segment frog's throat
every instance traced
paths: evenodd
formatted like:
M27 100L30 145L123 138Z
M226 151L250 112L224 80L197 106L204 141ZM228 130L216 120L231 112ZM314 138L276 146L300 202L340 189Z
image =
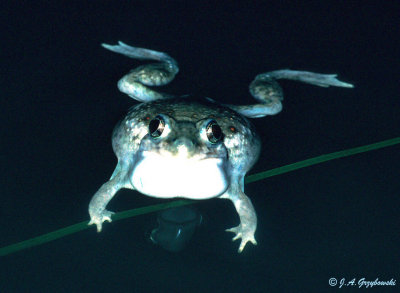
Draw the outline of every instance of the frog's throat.
M228 187L228 178L223 158L211 158L200 160L188 159L169 157L164 157L157 155L153 156L147 156L138 162L132 172L131 179L131 185L140 192L150 196L162 198L168 198L179 197L195 199L203 199L212 198L220 195L225 192Z

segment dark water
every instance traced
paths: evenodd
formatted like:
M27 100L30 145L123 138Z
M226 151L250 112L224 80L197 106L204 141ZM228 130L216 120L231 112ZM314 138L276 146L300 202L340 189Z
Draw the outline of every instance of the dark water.
M157 2L80 1L72 2L62 1L49 5L33 3L1 4L1 145L1 188L0 221L1 247L58 229L88 219L87 205L94 192L109 178L116 164L110 142L111 132L115 124L135 102L117 91L116 81L138 63L101 49L100 42L114 43L120 39L129 44L167 52L179 62L181 70L176 80L163 90L175 94L196 93L224 102L243 104L254 102L248 92L248 85L256 74L276 69L287 68L339 74L340 79L355 84L355 89L321 88L285 81L281 83L285 92L284 110L277 116L253 120L262 136L263 146L261 158L251 174L323 154L400 136L399 70L400 66L399 5L397 1L338 2L332 5L322 4L264 3L243 1L241 5L196 1L161 5ZM146 236L156 223L156 214L149 214L105 225L102 233L97 234L94 228L30 249L0 258L0 292L331 292L330 279L400 280L399 256L400 147L395 146L322 164L247 185L246 192L252 200L258 214L257 246L248 245L242 254L237 254L238 245L224 229L237 225L238 219L231 202L215 199L195 205L205 218L188 247L180 253L170 253L148 242ZM111 201L109 208L115 212L162 202L131 191L122 191ZM399 283L394 287L379 287L375 292L399 290Z

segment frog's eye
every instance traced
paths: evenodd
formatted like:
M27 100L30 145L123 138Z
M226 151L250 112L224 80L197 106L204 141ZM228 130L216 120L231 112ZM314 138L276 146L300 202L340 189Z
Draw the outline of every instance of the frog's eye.
M160 137L162 134L165 128L165 120L159 115L154 118L154 119L150 121L149 126L149 133L151 137L156 138Z
M206 135L209 141L214 144L217 143L222 140L223 135L220 127L217 123L216 121L212 120L207 124L206 129Z

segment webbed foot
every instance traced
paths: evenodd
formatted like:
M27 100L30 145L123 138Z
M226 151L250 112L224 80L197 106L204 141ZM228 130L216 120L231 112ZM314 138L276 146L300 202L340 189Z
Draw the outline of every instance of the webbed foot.
M349 83L343 82L337 79L337 74L325 74L317 73L306 71L302 71L286 69L281 69L283 70L278 70L260 74L256 76L256 80L269 79L271 78L276 79L285 79L294 80L318 86L325 87L333 86L340 87L353 88L354 86Z

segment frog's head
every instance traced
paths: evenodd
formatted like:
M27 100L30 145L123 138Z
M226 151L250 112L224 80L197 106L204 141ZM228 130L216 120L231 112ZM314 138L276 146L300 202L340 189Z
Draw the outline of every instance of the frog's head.
M131 183L138 191L151 196L168 198L173 197L182 197L196 199L202 199L215 197L224 193L229 184L229 166L227 149L223 143L224 135L219 125L214 119L208 118L195 121L189 120L177 120L166 114L158 114L149 118L148 132L141 140L139 149L136 155L136 162L131 174Z

